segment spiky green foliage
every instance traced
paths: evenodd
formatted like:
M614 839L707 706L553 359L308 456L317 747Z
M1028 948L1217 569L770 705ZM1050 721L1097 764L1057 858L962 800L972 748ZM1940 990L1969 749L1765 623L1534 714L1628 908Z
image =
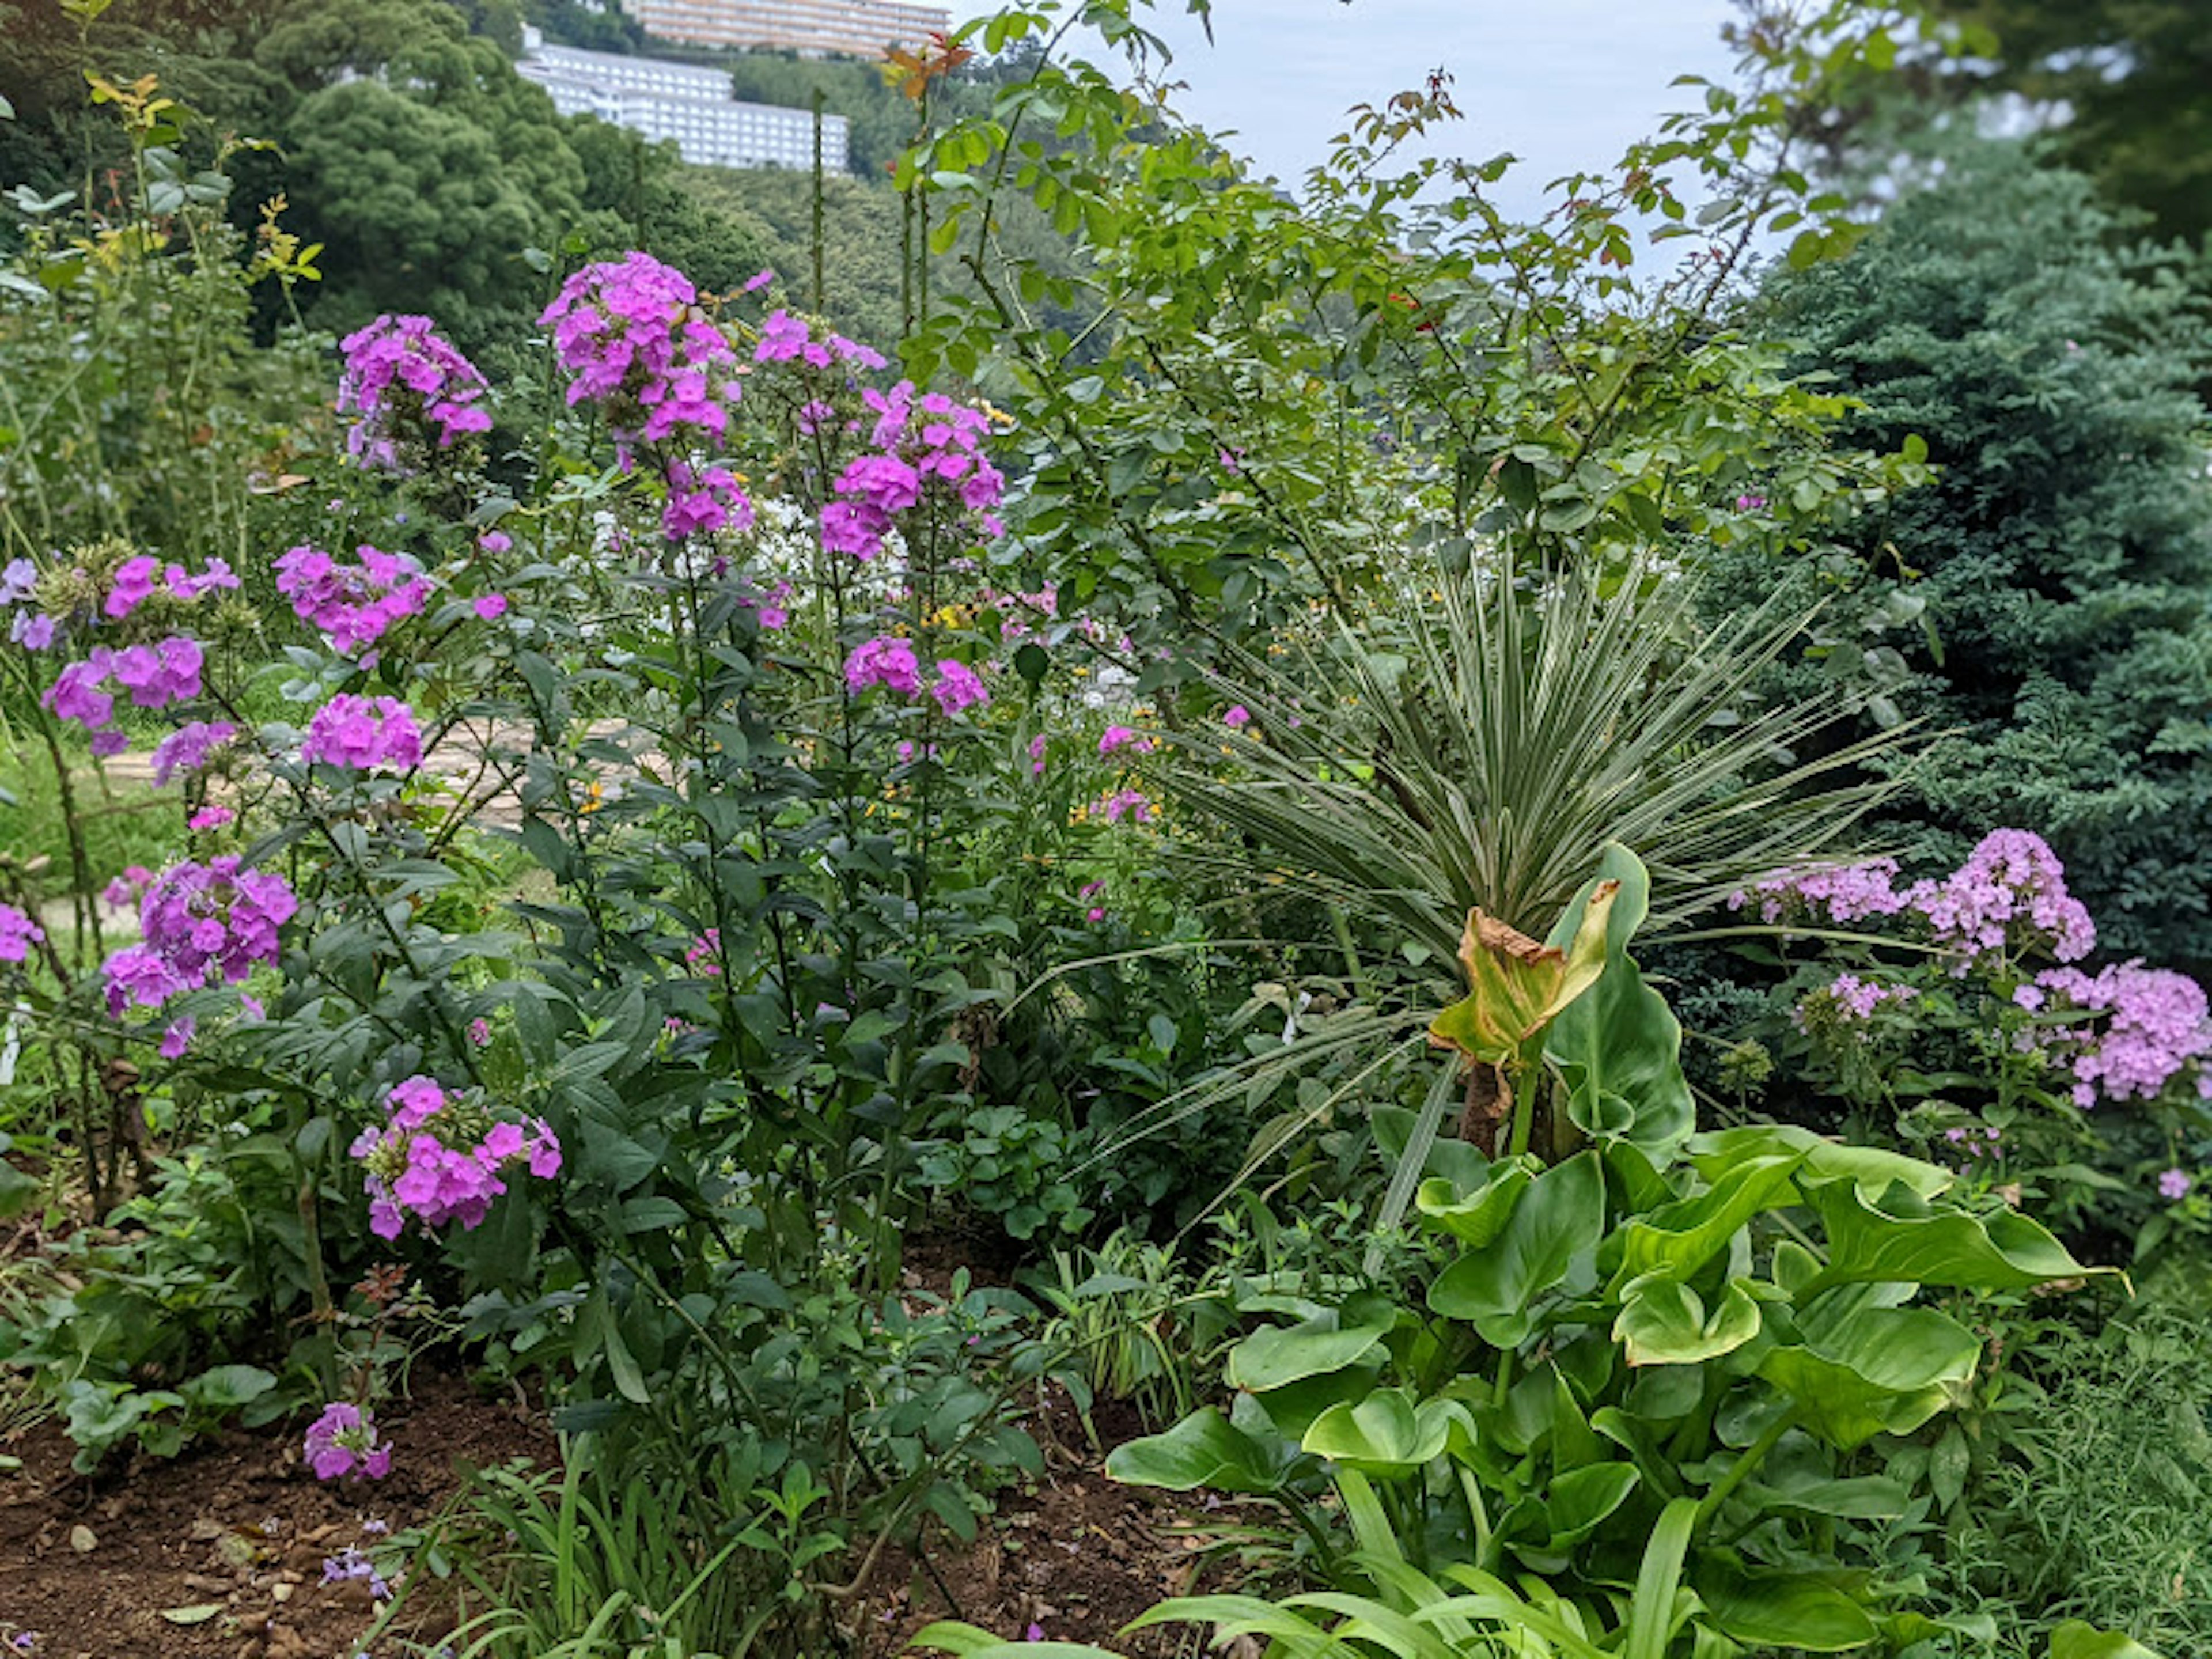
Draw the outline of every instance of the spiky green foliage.
M1809 618L1801 608L1773 601L1707 624L1694 575L1639 566L1617 581L1577 568L1498 580L1481 567L1440 577L1434 589L1410 580L1370 612L1339 621L1285 668L1255 665L1237 693L1255 724L1227 738L1232 766L1184 768L1174 785L1187 806L1224 833L1215 860L1281 873L1286 887L1340 909L1359 926L1424 945L1447 977L1471 907L1540 935L1589 876L1608 842L1638 854L1651 872L1651 930L1676 929L1759 874L1832 853L1887 786L1866 782L1858 771L1874 757L1903 756L1901 732L1815 750L1838 716L1826 697L1762 706L1753 693L1770 667L1799 640Z

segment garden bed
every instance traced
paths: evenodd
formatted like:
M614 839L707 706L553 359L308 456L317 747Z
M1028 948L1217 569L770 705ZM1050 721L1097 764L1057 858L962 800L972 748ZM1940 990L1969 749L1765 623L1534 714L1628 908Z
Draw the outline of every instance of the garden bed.
M56 1421L40 1422L5 1447L23 1466L0 1477L0 1638L32 1633L38 1659L321 1659L345 1653L373 1615L368 1581L324 1582L325 1562L431 1516L459 1487L463 1466L490 1466L520 1456L550 1462L555 1445L543 1417L508 1398L483 1400L456 1378L437 1377L390 1408L391 1432L413 1452L380 1484L318 1483L301 1463L297 1431L287 1426L230 1432L173 1461L139 1458L115 1476L82 1477L70 1467L73 1449Z

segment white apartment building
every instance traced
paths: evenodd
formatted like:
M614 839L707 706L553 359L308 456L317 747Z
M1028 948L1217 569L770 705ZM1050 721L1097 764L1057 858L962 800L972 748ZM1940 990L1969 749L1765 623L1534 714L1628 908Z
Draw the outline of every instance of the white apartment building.
M654 140L673 140L686 162L734 167L811 168L815 120L811 111L738 101L731 95L729 77L720 70L665 60L599 52L545 43L537 29L526 30L524 56L517 64L519 74L544 88L563 115L591 114ZM843 116L824 115L823 121L823 163L826 172L848 170L848 124Z
M947 8L902 0L621 0L622 6L651 35L700 45L793 51L807 55L841 55L879 58L889 46L915 47L951 26Z

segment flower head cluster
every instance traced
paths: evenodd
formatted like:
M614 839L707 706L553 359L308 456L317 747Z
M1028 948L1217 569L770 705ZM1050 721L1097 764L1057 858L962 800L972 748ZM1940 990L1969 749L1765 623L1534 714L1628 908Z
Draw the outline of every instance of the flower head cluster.
M0 609L9 611L9 640L32 651L44 650L53 642L58 626L54 617L38 610L35 605L40 574L37 566L27 557L18 556L0 566Z
M279 929L296 911L299 901L283 878L272 872L243 868L238 856L225 854L203 864L188 860L165 870L147 884L138 901L142 942L112 953L102 965L110 1012L118 1018L128 1006L157 1009L176 995L206 982L211 972L231 984L244 980L256 963L275 962L279 955Z
M960 508L982 515L981 528L985 535L997 536L1003 529L989 513L1003 499L1006 480L981 452L989 425L985 414L938 392L917 396L911 383L902 381L886 393L869 387L863 399L877 416L871 439L878 452L858 457L848 464L832 486L836 498L823 507L820 524L823 547L866 561L880 552L896 514L918 507L933 483L947 492Z
M1818 1004L1836 1019L1850 1023L1864 1023L1886 1002L1903 1003L1919 995L1911 986L1866 980L1850 973L1839 974L1830 984L1808 995L1792 1017L1802 1030L1808 1012Z
M2050 969L2038 975L2037 985L2078 1009L2108 1016L2097 1030L2069 1045L2075 1103L2087 1109L2101 1097L2115 1101L2155 1097L2185 1071L2194 1067L2197 1092L2212 1100L2212 1015L2204 988L2187 975L2130 962L2105 968L2094 976L2073 967Z
M423 753L422 738L410 708L396 698L338 694L318 708L311 718L301 750L302 762L324 763L364 772L383 767L405 772L421 765Z
M398 619L422 612L428 599L431 585L411 556L386 553L367 544L357 548L356 562L342 562L310 544L292 547L275 562L277 590L291 600L295 614L320 630L331 647L348 658L360 657L365 665L374 659L361 656Z
M1110 724L1098 740L1097 751L1101 757L1110 757L1124 748L1131 749L1138 757L1152 753L1156 746L1152 739L1126 726Z
M2158 1176L2157 1187L2160 1196L2170 1202L2177 1202L2187 1195L2195 1184L2192 1177L2185 1171L2178 1168L2169 1168Z
M324 1558L320 1583L326 1586L365 1580L373 1601L388 1601L392 1592L390 1583L378 1570L373 1559L355 1546L348 1545L337 1556Z
M85 659L66 664L44 696L45 704L60 718L81 724L91 733L94 754L116 754L129 745L126 736L111 726L117 690L127 694L134 706L152 709L198 697L203 690L204 653L197 641L174 635L153 645L140 644L117 650L97 646Z
M1802 914L1838 923L1897 915L1906 908L1907 899L1893 886L1899 870L1895 860L1885 858L1853 865L1776 874L1729 896L1729 908L1740 910L1755 899L1762 920L1771 924Z
M22 910L6 904L0 904L0 962L22 964L27 960L30 946L44 939L46 936L41 927Z
M562 1164L559 1142L543 1118L523 1124L494 1118L482 1103L466 1097L449 1096L434 1079L418 1074L389 1091L390 1118L383 1127L365 1130L351 1146L351 1156L366 1164L371 1231L387 1240L398 1237L410 1212L426 1228L434 1229L453 1222L471 1230L484 1220L493 1201L508 1190L505 1176L520 1164L537 1178L551 1178Z
M1090 815L1103 816L1109 823L1118 824L1125 816L1139 825L1152 822L1157 816L1157 808L1141 791L1131 787L1103 795L1087 808Z
M398 471L404 444L447 448L465 435L488 432L493 422L482 401L489 389L483 374L459 349L437 334L427 316L385 314L342 341L345 363L337 403L338 410L360 416L348 434L349 452L364 465Z
M889 635L874 637L854 647L847 659L843 672L848 688L856 694L877 686L911 699L921 696L926 690L946 715L957 715L968 708L988 705L990 692L975 670L956 659L943 659L935 665L935 677L925 685L921 662L911 639Z
M150 761L155 784L166 787L179 772L196 772L205 767L214 751L236 737L237 726L228 721L211 722L192 721L164 737L156 745Z
M738 397L734 352L720 331L698 309L696 287L681 272L641 252L632 252L622 260L588 264L570 276L538 323L552 329L555 352L572 377L566 397L571 405L593 401L607 405L611 426L624 441L661 441L684 429L718 441L727 429L726 404Z
M2096 931L2085 907L2068 893L2063 867L2046 842L2031 831L1999 829L1984 838L1958 870L1942 880L1917 883L1905 896L1911 908L1928 921L1938 942L1962 950L1967 963L1982 955L2038 946L2048 949L2061 963L2078 960L2095 947Z
M828 368L839 362L848 362L867 370L880 370L887 367L885 357L872 348L835 333L816 341L806 321L780 307L764 318L754 356L758 362L799 362L816 368Z
M161 592L185 603L195 599L211 588L237 588L240 583L226 562L216 558L197 577L179 565L164 566L151 556L139 555L125 560L116 570L100 609L106 619L118 621L126 618L141 605Z
M720 977L722 971L720 960L721 949L720 928L710 927L693 939L685 952L685 963L703 977Z
M666 474L666 496L662 516L663 534L672 542L694 535L708 534L732 525L740 532L750 529L755 520L755 509L735 475L721 465L708 465L696 468L683 460L671 461Z
M319 1480L329 1480L356 1474L370 1480L382 1480L391 1468L392 1449L389 1441L380 1441L372 1411L345 1401L331 1401L305 1433L303 1452L307 1465Z

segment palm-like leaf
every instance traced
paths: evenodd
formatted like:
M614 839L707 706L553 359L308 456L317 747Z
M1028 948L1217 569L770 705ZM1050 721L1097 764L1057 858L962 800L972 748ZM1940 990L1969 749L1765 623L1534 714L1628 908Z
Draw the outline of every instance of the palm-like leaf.
M1472 908L1540 935L1589 875L1607 841L1619 841L1642 857L1652 876L1651 929L1663 933L1772 869L1834 854L1854 824L1895 781L1869 779L1867 762L1899 744L1901 731L1833 746L1807 760L1793 755L1846 718L1838 701L1758 706L1759 678L1801 637L1808 616L1773 604L1711 626L1701 619L1693 578L1634 568L1617 581L1573 570L1519 582L1463 573L1425 594L1407 585L1390 608L1344 621L1282 668L1252 663L1235 693L1255 712L1255 726L1227 738L1231 768L1183 764L1168 780L1184 805L1227 834L1204 859L1249 867L1239 843L1289 888L1417 939L1447 973Z

